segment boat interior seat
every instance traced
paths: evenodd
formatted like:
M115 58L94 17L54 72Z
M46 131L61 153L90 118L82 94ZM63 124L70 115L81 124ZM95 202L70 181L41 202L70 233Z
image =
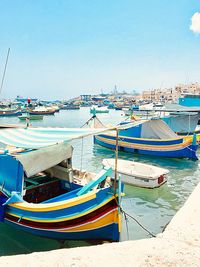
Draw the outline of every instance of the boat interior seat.
M24 180L24 192L25 190L24 200L28 202L35 203L40 203L45 200L53 198L67 192L66 188L64 188L62 181L59 179L54 177L50 177L47 175L39 175L29 178L25 177Z
M27 188L27 184L35 185L39 185L39 183L33 179L28 178L24 178L25 184L26 182L26 186Z
M40 186L42 184L50 182L56 179L53 179L46 174L42 173L40 173L31 177L30 178L25 175L24 176L24 187L25 191L27 189L31 189L29 188Z

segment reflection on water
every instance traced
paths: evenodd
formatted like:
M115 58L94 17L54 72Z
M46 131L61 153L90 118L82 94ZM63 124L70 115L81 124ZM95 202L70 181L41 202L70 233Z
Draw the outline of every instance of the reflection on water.
M45 238L38 237L22 231L14 229L14 228L7 225L1 223L0 226L0 237L1 241L0 248L0 256L6 255L21 254L25 254L33 252L46 251L54 249L57 249L65 247L66 248L70 248L79 246L90 246L94 244L95 243L83 241L65 241L64 244L58 241Z
M170 170L167 183L159 188L152 190L125 185L125 192L126 196L123 199L123 209L129 214L137 219L148 229L155 234L161 232L166 224L170 221L172 217L183 204L199 181L200 173L200 169L199 162L185 159L174 159L158 158L151 156L119 152L119 158L138 161L163 167ZM56 241L31 235L12 228L0 223L0 237L3 242L0 242L0 255L7 255L25 253L29 253L35 251L42 251L46 250L57 249L61 247L60 243ZM93 144L93 137L88 137L83 139L83 145L81 140L72 141L74 147L73 166L91 171L97 171L101 169L101 162L103 158L109 157L115 157L115 152L111 150ZM84 122L88 120L90 116L88 107L83 109L69 111L65 110L61 111L54 116L45 116L43 121L34 121L32 125L36 126L79 127L84 124ZM129 218L127 223L129 228L127 229L125 220L123 224L122 240L144 238L149 236L146 232L137 225L134 221ZM115 111L111 110L109 114L99 114L99 118L106 124L117 123L124 119L121 115L121 111ZM82 241L66 241L63 247L72 247L93 245L93 243ZM16 118L0 118L0 123L22 123Z

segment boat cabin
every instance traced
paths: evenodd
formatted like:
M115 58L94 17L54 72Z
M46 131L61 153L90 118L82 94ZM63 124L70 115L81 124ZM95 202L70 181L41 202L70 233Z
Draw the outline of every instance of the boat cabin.
M72 169L72 156L73 148L70 144L63 143L58 144L35 150L25 150L19 153L15 153L11 154L7 153L0 155L0 183L2 187L2 192L9 196L14 192L15 192L22 197L24 201L31 203L40 203L76 189L87 183L96 175L94 174Z

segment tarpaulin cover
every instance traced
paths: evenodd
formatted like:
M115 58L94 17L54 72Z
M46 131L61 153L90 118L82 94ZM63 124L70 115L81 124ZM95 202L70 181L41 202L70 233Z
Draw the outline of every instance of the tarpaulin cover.
M38 173L54 166L58 164L64 160L72 157L72 153L73 149L71 145L69 144L61 143L55 145L43 148L29 152L15 155L15 157L22 165L25 172L27 176L28 177L32 176Z

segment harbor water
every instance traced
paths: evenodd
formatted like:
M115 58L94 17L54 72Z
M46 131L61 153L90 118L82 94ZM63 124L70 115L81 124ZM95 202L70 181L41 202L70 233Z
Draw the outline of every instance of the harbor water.
M125 186L125 196L122 201L123 209L130 215L136 219L150 231L154 234L162 232L167 223L171 220L173 216L180 208L184 203L194 188L198 183L200 179L200 166L199 161L195 161L184 159L174 159L153 157L135 154L131 154L120 152L119 158L138 161L163 167L169 169L168 179L166 183L159 188L153 189L147 189L130 186ZM77 241L65 241L64 245L57 241L38 237L15 229L1 223L0 226L0 256L35 252L36 251L45 251L55 249L62 247L88 246L96 244L95 242ZM73 141L72 144L74 146L73 161L74 167L96 172L100 170L103 158L108 158L115 157L115 152L111 150L93 144L93 137L88 137L80 140ZM89 108L82 108L79 110L62 110L54 115L50 116L44 116L43 121L36 121L30 122L33 126L74 127L81 127L90 117ZM121 240L130 240L150 237L151 236L134 221L129 216L127 220L123 219L123 227ZM103 123L109 125L118 123L126 118L122 116L122 111L110 110L109 114L99 114L98 116ZM7 123L23 123L16 117L2 117L0 120L0 124ZM200 149L197 153L200 158Z

